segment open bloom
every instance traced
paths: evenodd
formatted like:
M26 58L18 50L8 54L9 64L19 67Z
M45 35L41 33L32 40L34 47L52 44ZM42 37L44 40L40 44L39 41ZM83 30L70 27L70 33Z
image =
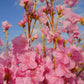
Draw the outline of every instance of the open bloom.
M5 22L2 22L2 27L6 30L7 30L11 27L13 26L7 21L3 21Z

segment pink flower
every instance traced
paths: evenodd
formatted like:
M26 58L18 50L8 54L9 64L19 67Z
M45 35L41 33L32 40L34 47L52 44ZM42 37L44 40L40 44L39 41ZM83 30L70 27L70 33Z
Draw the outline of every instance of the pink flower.
M16 53L18 52L19 53L23 52L24 49L25 51L28 47L29 46L28 41L23 35L21 35L15 38L14 39L13 41L12 39L12 47L10 47L14 50L12 51Z
M76 6L74 5L77 4L78 2L78 0L64 0L65 5L66 4L70 7Z
M46 11L46 7L44 5L42 8L41 6L41 11Z
M14 84L34 84L31 80L31 78L29 77L16 77L16 83Z
M36 48L39 53L40 53L42 49L42 45L39 43L40 44L36 45Z
M18 25L24 27L25 27L25 20L21 20L21 22L18 22Z
M41 22L45 25L47 22L47 16L42 16L40 19Z
M50 74L46 74L46 79L48 80L48 84L64 84L64 82L63 78L60 77L56 75L56 74L53 70Z
M5 74L4 70L4 66L0 64L0 84L3 84Z
M63 10L63 14L66 18L66 19L70 20L73 24L75 24L82 18L80 16L72 12L70 8L64 8Z
M41 0L39 1L43 3L45 1L46 0Z
M74 30L72 35L73 37L78 39L79 37L80 39L80 31L78 30Z
M25 4L26 2L27 6L32 6L33 4L33 0L18 0L20 1L19 5L22 6L24 6L24 2Z
M27 4L29 0L19 0L20 2L20 6L24 6L24 2L25 3Z
M0 39L0 46L3 46L3 41L4 40Z
M78 62L79 61L83 60L83 57L81 53L81 48L80 47L76 47L75 45L71 46L70 47L72 54L72 58L70 59L74 60L77 64Z
M73 37L71 36L66 40L71 44L73 43Z
M2 27L6 30L7 30L11 27L13 26L9 23L7 22L9 21L5 21L3 22L2 23Z
M43 76L44 70L44 66L43 65L39 65L35 70L30 72L29 77L31 77L31 78L33 82L33 84L39 84L40 81L41 83L44 79L44 74Z
M22 71L24 71L28 69L33 69L37 67L37 63L35 62L36 52L34 51L29 51L27 54L27 52L22 55L17 57L19 61L20 65L20 66L22 69Z
M46 27L42 29L43 33L43 34L47 36L49 33L49 29L46 25Z
M65 7L65 5L60 5L56 6L56 9L54 10L58 11L62 11Z
M32 37L34 37L34 39L38 39L38 35L36 34Z
M26 24L28 21L28 19L26 13L23 14L24 18L23 20Z
M83 80L80 78L77 79L77 84L84 84L84 80Z
M72 23L72 21L68 19L64 21L63 24L64 29L67 29L69 32L70 33L72 34L73 32L78 30L78 26L76 24Z

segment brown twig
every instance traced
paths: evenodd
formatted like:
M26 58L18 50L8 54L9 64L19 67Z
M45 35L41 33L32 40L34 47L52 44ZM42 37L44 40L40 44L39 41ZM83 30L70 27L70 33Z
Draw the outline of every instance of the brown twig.
M34 13L36 5L37 0L35 0L33 9L32 13Z
M81 48L82 51L84 47L84 43Z
M23 26L24 35L25 33L25 38L27 38L27 35L24 27Z
M52 24L50 19L48 15L47 16L47 17L52 28Z
M31 37L36 23L36 19L35 21L32 28L31 33Z
M57 31L57 27L59 19L60 18L58 14L58 17L56 22L55 33Z
M44 43L43 37L42 26L40 19L39 18L40 27L41 33L42 43ZM43 46L42 47L43 49Z
M6 54L8 54L8 34L6 29L6 41L7 39L6 46Z

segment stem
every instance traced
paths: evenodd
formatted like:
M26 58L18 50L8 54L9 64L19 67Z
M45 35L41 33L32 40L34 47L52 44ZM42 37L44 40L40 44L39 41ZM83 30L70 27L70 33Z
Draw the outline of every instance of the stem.
M40 19L39 18L40 28L41 32L42 42L43 43L44 43L43 37L42 26ZM42 47L45 45L43 44L43 46Z
M31 33L31 37L36 23L36 19L35 21L32 28Z
M35 0L35 1L32 13L34 13L36 5L37 0Z
M82 51L84 47L84 43L81 48Z
M25 38L27 38L27 35L24 27L23 26L24 35L25 33Z
M28 37L30 40L30 15L28 15Z
M43 49L44 57L46 57L45 46L46 40L46 36L44 36L43 45Z
M54 34L54 26L53 15L53 0L51 0L51 12L50 16L51 14L52 26L52 30Z
M54 32L54 26L53 13L53 0L51 0L51 12L50 16L51 14L52 26L52 30L54 34L55 30ZM54 65L54 70L56 67L56 59L57 58L53 57ZM54 38L53 41L54 51L56 48L56 43Z
M30 14L29 14L27 5L25 5L26 7L25 8L28 19L28 38L30 39L31 35L30 37L30 22L31 24L30 19ZM30 41L29 42L29 46L31 46L30 43Z
M47 17L50 23L50 24L52 28L52 24L48 15L47 16Z
M57 31L57 27L58 23L60 17L58 16L56 23L55 32Z
M48 1L46 0L46 3L48 7Z
M6 29L6 41L7 39L6 46L6 54L8 54L8 34Z
M53 57L54 65L54 70L56 67L56 57Z

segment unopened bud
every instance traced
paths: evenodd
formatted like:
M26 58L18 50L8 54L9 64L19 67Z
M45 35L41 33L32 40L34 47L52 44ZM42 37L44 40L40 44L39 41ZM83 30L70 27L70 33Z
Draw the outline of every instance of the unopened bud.
M62 11L63 10L59 10L58 13L58 15L61 15Z
M82 17L80 21L83 26L84 24L84 17Z
M32 37L31 40L34 41L34 37Z

